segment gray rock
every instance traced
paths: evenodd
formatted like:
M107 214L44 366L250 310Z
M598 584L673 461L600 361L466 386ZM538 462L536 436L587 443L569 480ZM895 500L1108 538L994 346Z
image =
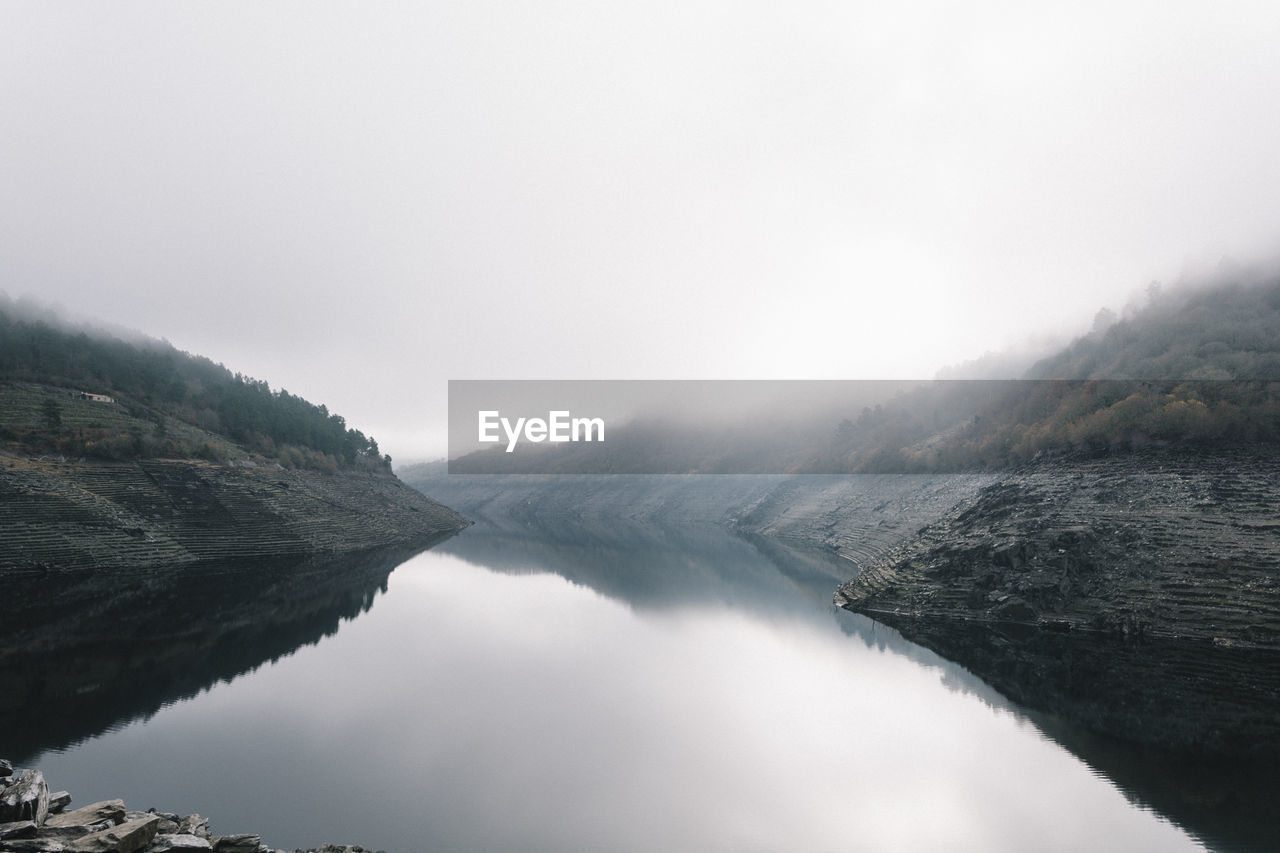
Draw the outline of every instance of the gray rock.
M69 853L134 853L148 846L155 837L159 819L152 815L143 818L135 819L82 837L66 844L63 849Z
M62 812L66 806L70 804L72 800L71 794L65 791L61 791L50 794L49 809L50 814L56 814Z
M237 834L235 835L219 836L212 839L212 849L221 853L258 853L262 846L260 836L249 834Z
M1033 621L1038 615L1036 611L1030 604L1020 597L1012 596L993 609L993 613L1001 619L1020 622Z
M189 834L160 834L156 838L146 853L163 853L174 850L212 850L212 846L208 840Z
M38 825L43 823L48 815L49 807L49 790L42 774L37 770L28 769L17 772L0 794L0 822L34 820Z
M90 826L54 827L47 824L39 828L36 837L41 839L69 841L94 831L106 828L113 824L103 822L96 825Z
M114 799L90 804L77 809L50 816L46 821L44 825L55 827L90 826L104 822L108 822L113 825L122 823L125 818L126 810L123 801L119 799Z
M193 814L182 817L178 821L178 828L177 832L181 834L190 834L207 840L211 838L211 833L208 819L202 817L198 814Z
M24 821L19 821L0 823L0 840L4 840L22 838L28 838L32 837L36 834L37 824L32 820L26 820Z
M64 853L66 842L58 839L40 838L25 839L5 841L3 849L12 853L52 853Z
M0 777L7 777L12 775L13 769L11 762L6 759L0 759Z

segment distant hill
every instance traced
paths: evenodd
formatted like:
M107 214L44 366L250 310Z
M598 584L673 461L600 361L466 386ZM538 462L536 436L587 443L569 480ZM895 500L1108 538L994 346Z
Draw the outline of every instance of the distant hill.
M1280 445L1280 276L1252 280L1189 284L1165 291L1153 285L1144 304L1122 320L1102 310L1091 332L1033 366L1023 381L941 381L841 424L808 466L809 470L900 472L1001 468L1047 453L1095 453L1151 447L1239 444Z
M1060 379L1215 380L1280 380L1280 277L1273 276L1251 280L1229 279L1212 283L1187 284L1167 289L1154 285L1148 288L1146 304L1127 318L1117 320L1105 311L1100 312L1093 331L1070 344L1060 352L1035 364L1027 378Z
M349 426L342 416L261 381L235 373L209 359L182 352L165 342L141 337L130 341L97 329L69 325L49 311L20 305L0 294L0 446L17 452L120 461L151 458L199 458L220 462L251 455L273 460L284 467L333 471L344 469L390 471L390 457L381 454L376 440Z
M1101 311L1092 331L1033 367L1027 380L974 385L977 402L966 415L963 396L948 400L956 425L932 434L924 419L940 390L894 404L849 426L847 441L827 449L858 470L908 471L987 469L993 481L894 548L864 563L836 595L838 604L882 622L977 674L1010 699L1118 740L1142 744L1169 767L1195 768L1198 783L1212 767L1228 768L1219 801L1232 806L1189 816L1195 823L1234 838L1226 847L1259 850L1257 838L1276 834L1266 818L1276 785L1277 722L1280 718L1280 618L1277 486L1280 481L1280 276L1149 289L1143 304L1119 317Z
M9 605L8 615L40 604L50 578L66 581L214 561L344 554L385 547L422 548L466 526L468 520L398 481L374 441L325 408L158 341L70 326L54 315L0 298L0 576L16 589L18 578L34 579Z
M827 398L769 420L744 418L730 427L715 421L649 419L616 426L605 442L532 446L507 454L502 447L473 453L450 461L451 473L916 473L1002 469L1047 454L1095 454L1167 446L1280 445L1280 276L1259 277L1148 289L1144 304L1126 309L1123 318L1101 310L1091 331L1032 367L1022 380L943 380L921 383L882 383L884 389L871 404L873 381L831 384Z

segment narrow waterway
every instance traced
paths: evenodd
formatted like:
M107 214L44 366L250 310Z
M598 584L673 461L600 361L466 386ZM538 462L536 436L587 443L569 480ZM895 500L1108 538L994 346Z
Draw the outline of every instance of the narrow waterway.
M1182 850L1201 846L1168 820L1140 806L969 674L868 620L838 611L743 542L715 528L657 532L643 540L585 541L493 537L482 525L405 562L330 629L283 655L73 745L44 751L30 761L80 803L121 795L132 807L211 815L215 832L256 832L270 845L284 849L336 840L389 851L633 851ZM673 575L688 579L683 586L657 582Z

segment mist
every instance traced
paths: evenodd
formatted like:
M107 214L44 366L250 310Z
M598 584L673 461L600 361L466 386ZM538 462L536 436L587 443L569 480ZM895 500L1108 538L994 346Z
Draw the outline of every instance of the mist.
M0 7L0 78L10 128L1 142L0 290L50 300L99 324L133 328L339 411L401 460L444 454L448 379L917 379L1037 336L1082 334L1102 306L1120 313L1131 292L1222 259L1269 257L1280 233L1280 117L1272 103L1280 82L1280 11L1272 4L1075 5L1067 9L1011 8L1004 4L661 3L625 8L586 5L249 3L191 6L139 1L90 6L54 1Z

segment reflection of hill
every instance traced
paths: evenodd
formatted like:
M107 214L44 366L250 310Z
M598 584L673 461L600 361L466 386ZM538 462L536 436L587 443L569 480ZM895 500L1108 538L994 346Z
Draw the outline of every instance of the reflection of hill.
M409 466L398 471L405 483L436 498L472 518L501 521L503 525L519 524L539 518L558 523L567 519L586 519L605 527L618 521L641 518L657 523L724 522L755 503L788 478L770 475L732 475L710 476L666 475L465 475L447 473L442 463Z
M787 573L827 579L821 597L828 602L836 584L960 502L971 498L991 479L990 475L727 476L561 475L447 475L437 466L417 466L400 472L407 483L474 518L514 532L536 526L551 537L568 525L587 538L613 538L620 525L638 523L666 531L696 524L726 527L759 547L786 553Z
M440 498L479 522L438 549L501 572L551 572L637 607L670 607L684 604L721 603L768 612L786 610L826 620L833 611L831 600L836 585L863 563L887 551L985 483L984 477L883 475L831 477L736 476L446 475L440 465L402 471L407 482ZM836 612L841 629L873 647L890 650L934 667L944 662L934 654L901 638L897 631L859 615ZM958 670L969 691L995 696L983 683Z
M0 627L0 722L9 756L23 762L43 750L60 748L134 719L150 716L164 706L249 671L336 632L341 622L367 610L395 567L419 549L392 548L336 557L289 560L200 563L179 569L49 576L6 591L4 622Z
M1275 652L1221 648L1184 639L1150 639L1142 643L985 624L927 624L908 620L895 623L905 635L980 675L1000 693L1032 710L1025 711L1041 731L1114 781L1131 799L1155 809L1219 850L1280 850L1280 822L1273 805L1280 800L1280 777L1274 763L1277 720ZM1207 752L1165 746L1199 740ZM1098 732L1119 732L1122 739Z
M720 526L703 523L656 522L646 519L620 520L611 525L584 525L580 519L540 516L520 522L505 517L487 518L435 548L487 569L514 574L552 573L641 610L719 605L769 616L781 614L825 624L835 623L842 632L863 642L866 646L903 655L926 666L947 669L947 680L956 690L981 695L987 703L1005 707L1007 703L985 684L926 649L904 639L898 631L860 615L839 610L831 603L832 575L822 573L823 557L801 554L775 545L763 549ZM832 571L846 571L847 561L827 559Z
M440 549L473 563L504 572L553 572L608 596L642 608L717 602L752 608L794 606L795 590L786 588L794 583L747 543L724 529L704 524L662 529L642 522L624 522L607 531L578 521L567 521L552 532L533 526L512 529L481 523L471 535L452 541Z
M880 558L958 501L958 508L970 506L988 477L741 478L548 478L454 477L431 488L454 491L446 498L482 521L441 547L463 558L504 571L550 571L642 608L718 602L829 620L832 581ZM1280 793L1278 775L1264 764L1246 768L1163 748L1156 737L1143 746L1096 734L1100 720L1133 733L1171 725L1194 727L1197 710L1219 703L1221 696L1174 690L1177 681L1229 662L1238 674L1242 658L1228 649L1099 643L1052 632L1035 633L1049 649L986 628L975 628L970 642L957 642L958 631L923 635L916 624L903 624L908 637L928 644L932 652L868 617L849 614L838 623L850 637L937 669L946 684L1027 719L1045 735L1115 782L1133 802L1152 808L1220 849L1273 849L1280 838L1280 824L1269 809ZM1265 730L1274 720L1252 719Z

